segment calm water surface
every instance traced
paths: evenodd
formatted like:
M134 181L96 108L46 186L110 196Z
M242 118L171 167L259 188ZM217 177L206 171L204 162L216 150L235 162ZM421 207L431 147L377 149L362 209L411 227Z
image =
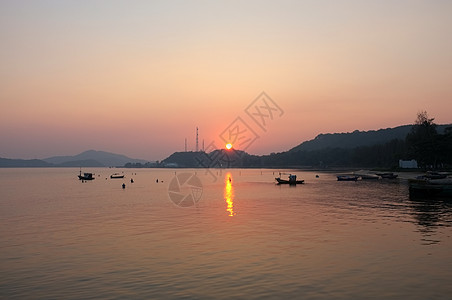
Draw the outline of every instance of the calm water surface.
M293 187L273 184L277 172L272 170L213 170L208 174L204 170L136 169L90 169L97 179L83 183L77 179L78 169L0 169L0 299L54 298L75 299L163 298L184 299L240 298L249 299L276 298L335 299L450 299L452 292L452 200L409 200L406 181L385 181L337 182L335 174L298 172L298 176L306 180L306 184ZM195 205L188 207L177 206L169 195L169 191L184 197L193 192ZM201 186L182 185L175 191L173 178L190 178L195 172ZM110 179L109 175L117 171L125 173L125 179Z

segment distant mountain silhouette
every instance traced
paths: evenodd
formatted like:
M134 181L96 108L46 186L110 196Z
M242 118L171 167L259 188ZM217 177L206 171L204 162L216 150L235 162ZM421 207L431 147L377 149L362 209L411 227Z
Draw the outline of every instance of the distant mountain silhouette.
M398 165L398 159L406 159L409 155L406 143L406 136L411 131L412 125L406 125L392 128L368 131L356 131L348 133L320 134L314 139L303 143L287 151L259 156L253 155L240 151L216 150L210 153L200 152L177 152L162 161L161 167L198 168L259 167L276 167L280 168L291 167L310 167L314 166L322 168L335 167L393 167ZM443 134L449 125L437 125L438 134Z
M208 153L200 151L201 152L176 152L172 154L167 158L162 161L162 166L170 167L191 168L216 168L239 167L244 166L244 162L249 161L251 157L258 157L249 154L243 151L231 149L232 150L220 149Z
M60 163L54 166L61 167L105 167L105 165L97 161L97 160L88 159L86 160L79 160L67 161Z
M35 159L29 160L0 158L0 167L124 167L166 167L199 168L255 167L275 167L302 166L319 164L324 165L351 165L352 163L364 165L381 165L391 163L404 153L405 139L413 125L405 125L391 128L367 131L357 131L346 133L337 133L319 134L315 139L306 141L287 151L260 156L252 155L240 150L216 150L209 153L201 152L175 152L161 162L151 163L144 160L130 158L124 155L101 151L89 150L74 156L56 156L41 160ZM452 125L437 125L437 133L443 134L446 128ZM386 157L381 157L384 151ZM373 157L378 153L380 157Z
M126 156L102 151L89 150L74 156L57 156L39 160L39 159L26 160L22 159L16 159L0 158L0 167L116 167L123 166L127 163L146 163L147 161L139 159L133 159Z
M304 142L289 150L289 152L308 151L320 150L330 148L338 148L349 149L364 146L371 146L379 144L383 144L392 140L397 139L404 140L411 129L413 125L404 125L393 128L367 131L360 131L356 130L348 133L337 133L319 134L315 139ZM438 125L437 130L440 134L444 133L445 128L452 126L450 125Z
M74 156L58 156L42 159L46 162L53 164L57 166L72 167L77 167L81 166L88 167L102 167L119 166L123 166L127 163L146 163L147 161L139 159L133 159L123 155L108 152L92 150L89 150Z
M24 168L33 167L52 167L53 165L49 163L42 160L36 159L25 160L23 159L14 159L0 158L0 167L7 168L15 168L26 167Z
M199 164L196 159L201 157L203 154L203 152L196 152L191 151L187 152L175 152L168 157L162 161L162 165L165 166L170 166L186 168L195 167L199 166Z

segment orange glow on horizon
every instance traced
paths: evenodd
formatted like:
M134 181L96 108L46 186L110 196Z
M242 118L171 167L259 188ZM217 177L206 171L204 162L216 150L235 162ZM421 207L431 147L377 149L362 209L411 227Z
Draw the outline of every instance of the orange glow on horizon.
M0 5L0 18L3 22L0 79L0 141L0 157L26 159L73 155L92 149L120 154L148 161L164 160L173 153L184 151L187 138L187 151L196 151L195 128L199 127L198 146L204 139L206 148L219 149L229 154L238 150L257 155L284 152L321 134L374 130L412 124L418 111L425 110L440 124L452 124L450 76L452 68L452 54L449 36L452 26L451 1L439 1L433 5L427 0L411 5L409 11L400 10L401 4L377 1L368 7L353 2L330 1L327 11L320 1L296 1L287 6L274 1L260 5L258 11L252 3L242 4L240 10L228 1L218 1L208 6L199 0L181 7L164 1L135 1L132 6L120 1L108 4L108 9L98 9L104 5L89 1L81 8L77 1L57 5L51 1L32 1L26 10L20 1L2 1ZM258 97L264 91L271 100L264 104ZM342 34L330 36L332 27ZM282 114L278 113L271 101L280 106ZM84 20L82 26L72 20ZM198 16L208 16L216 11L215 18ZM347 12L330 15L330 11ZM257 137L252 143L245 140ZM117 12L123 12L118 20Z
M228 150L232 149L232 145L233 144L229 143L225 145L226 149L228 149Z

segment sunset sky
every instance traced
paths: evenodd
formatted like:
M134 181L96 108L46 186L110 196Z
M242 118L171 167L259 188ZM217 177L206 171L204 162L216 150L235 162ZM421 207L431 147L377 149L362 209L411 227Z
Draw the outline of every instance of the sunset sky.
M149 160L162 160L175 151L183 151L186 137L189 151L195 149L195 130L199 127L200 149L203 141L225 147L220 135L239 117L259 136L245 151L254 154L265 154L287 150L321 133L379 129L413 123L419 111L426 110L439 124L452 123L452 1L180 1L4 1L0 1L0 158L44 158L56 155L74 155L89 149L101 150ZM264 129L252 120L245 110L263 91L282 111L272 120L268 119Z

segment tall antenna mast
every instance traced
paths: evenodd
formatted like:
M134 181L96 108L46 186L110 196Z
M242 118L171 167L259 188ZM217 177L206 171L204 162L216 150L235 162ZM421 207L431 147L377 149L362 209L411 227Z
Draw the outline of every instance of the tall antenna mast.
M197 153L199 149L198 142L198 127L196 127L196 151Z
M185 138L185 152L187 152L187 138Z

